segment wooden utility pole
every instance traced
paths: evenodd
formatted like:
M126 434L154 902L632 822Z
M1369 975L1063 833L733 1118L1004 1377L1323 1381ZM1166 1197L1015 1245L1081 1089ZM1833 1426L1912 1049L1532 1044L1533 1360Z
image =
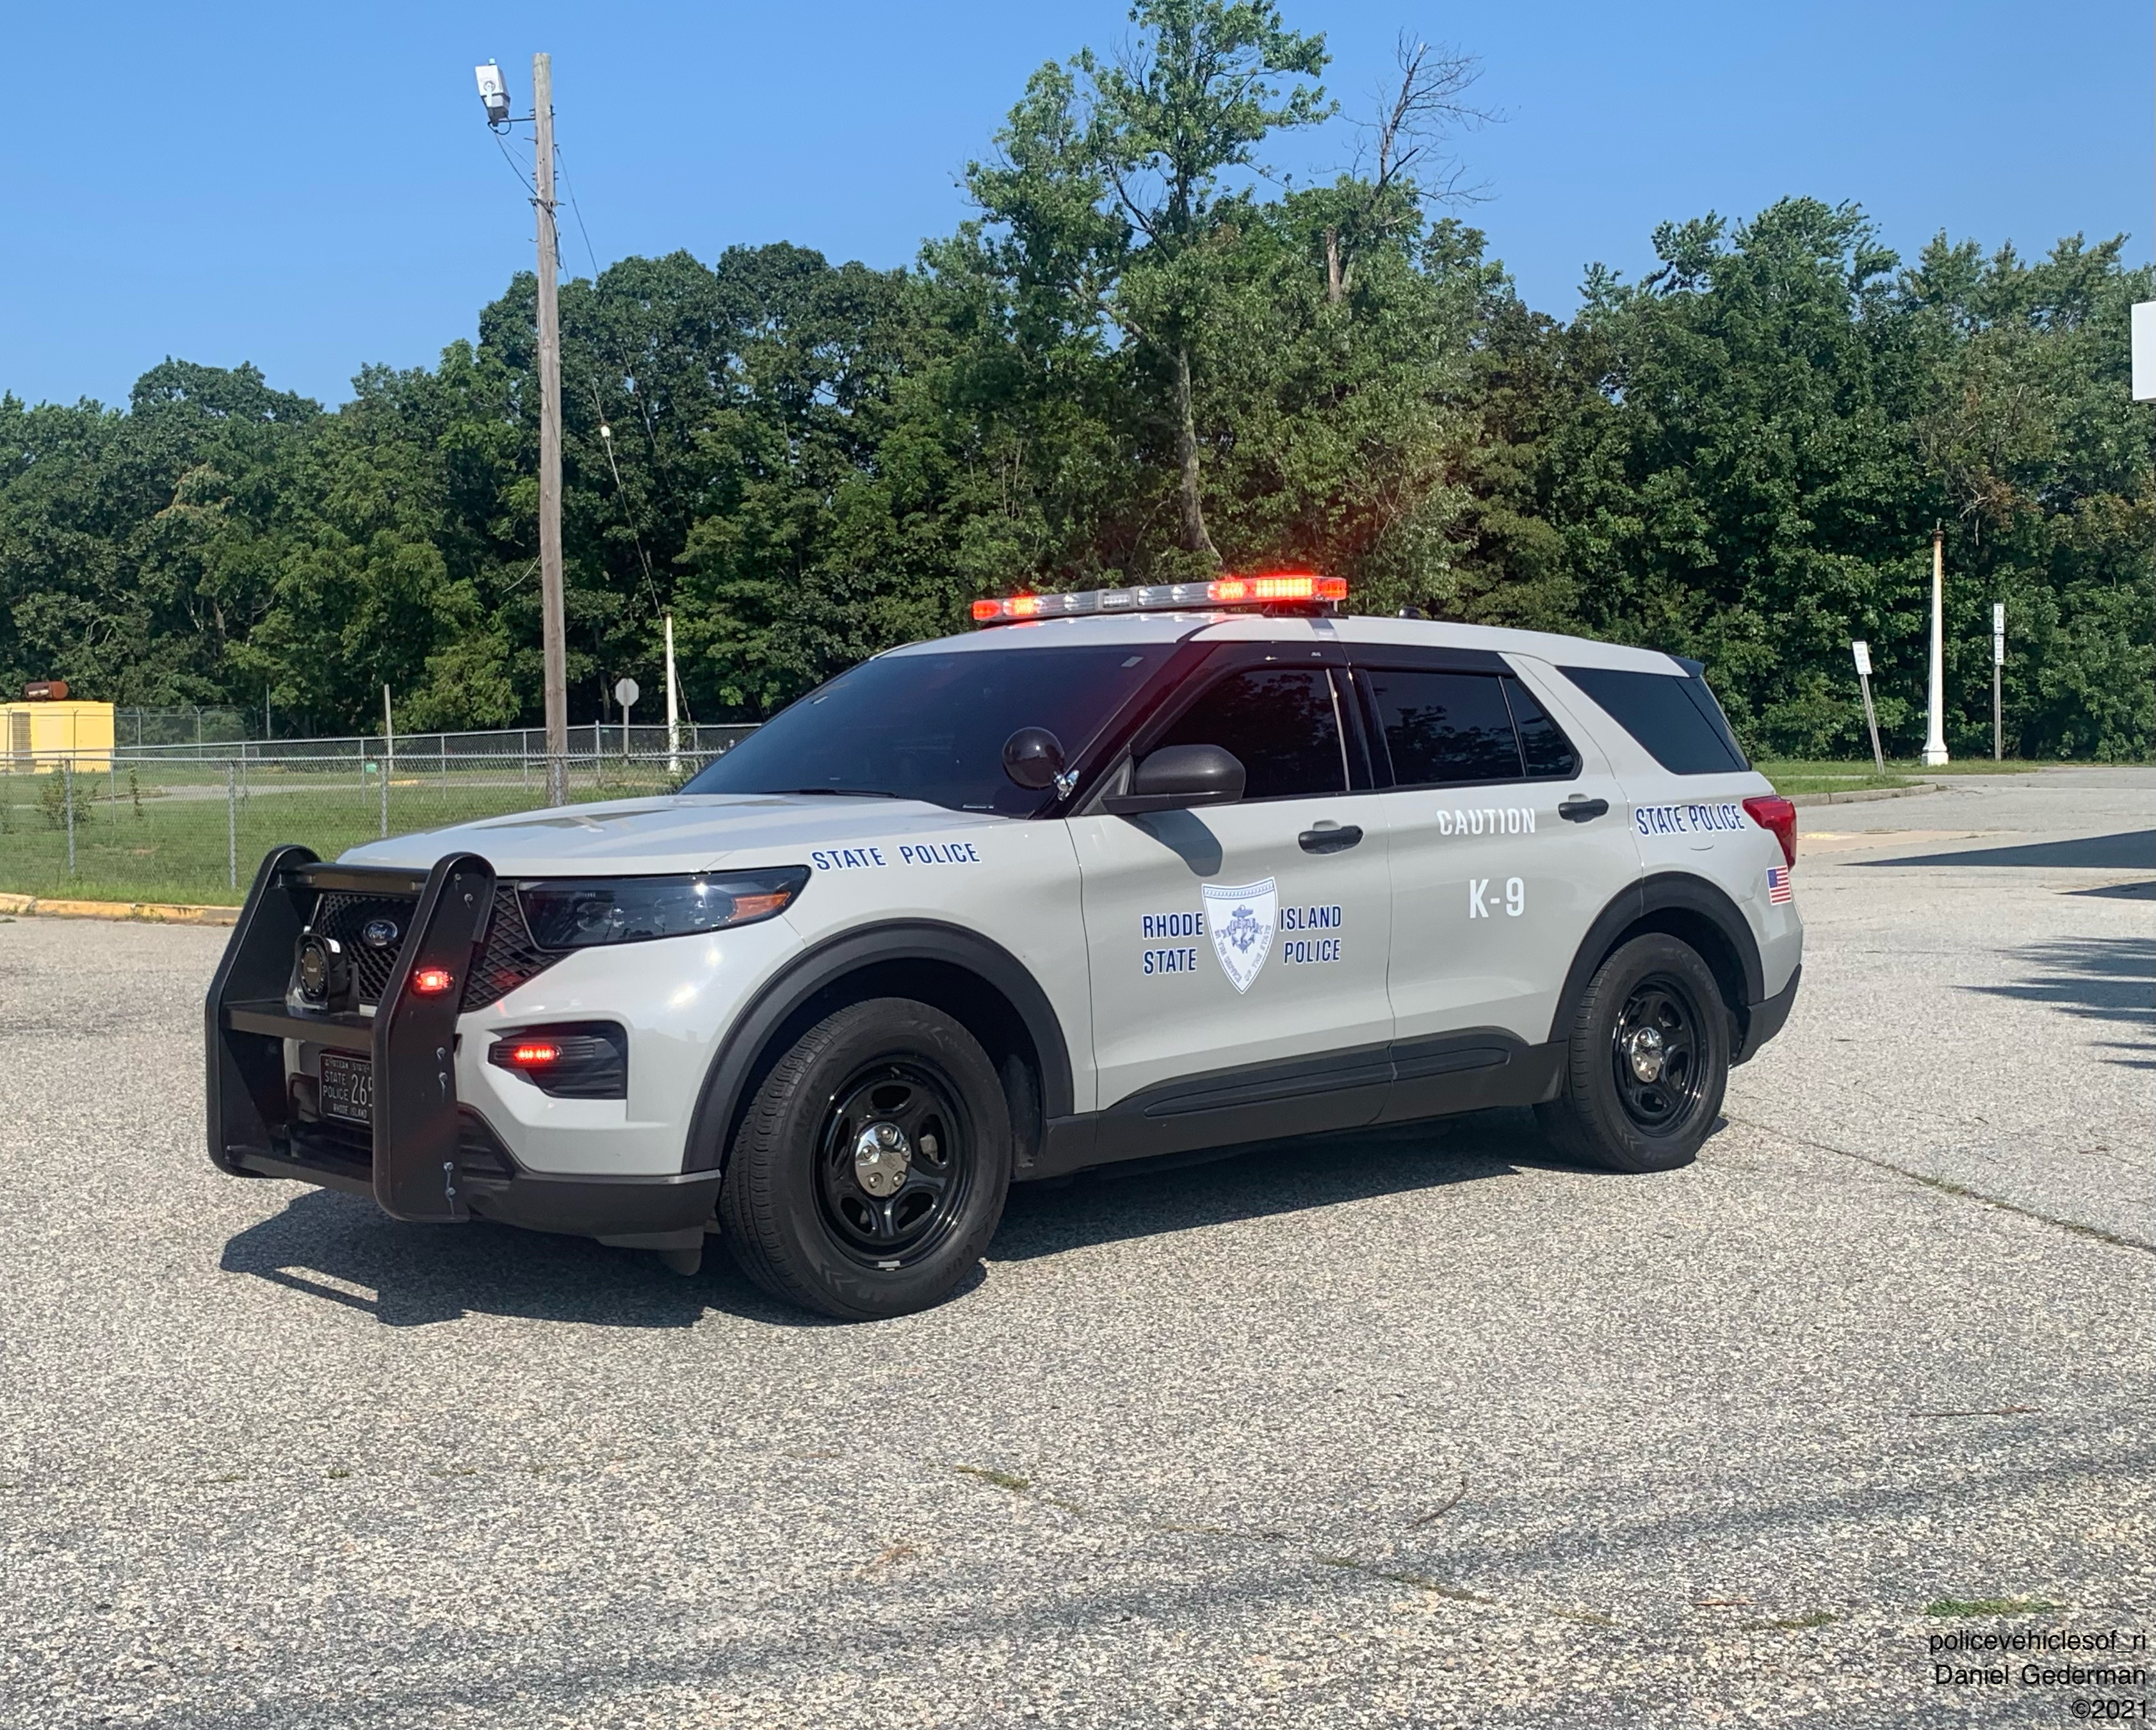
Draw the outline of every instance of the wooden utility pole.
M536 207L537 234L536 313L540 392L539 531L542 606L543 675L547 744L547 798L551 805L567 803L567 735L562 531L562 411L557 290L558 264L550 55L541 52L533 56Z

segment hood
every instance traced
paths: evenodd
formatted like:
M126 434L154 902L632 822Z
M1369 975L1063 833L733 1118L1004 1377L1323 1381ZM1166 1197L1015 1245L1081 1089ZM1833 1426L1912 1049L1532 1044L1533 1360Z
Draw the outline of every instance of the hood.
M490 819L370 843L342 854L341 863L424 869L451 853L470 852L489 860L499 875L522 876L684 874L734 865L807 864L809 850L916 836L932 837L1016 820L979 813L963 813L917 801L821 795L682 795L574 805Z

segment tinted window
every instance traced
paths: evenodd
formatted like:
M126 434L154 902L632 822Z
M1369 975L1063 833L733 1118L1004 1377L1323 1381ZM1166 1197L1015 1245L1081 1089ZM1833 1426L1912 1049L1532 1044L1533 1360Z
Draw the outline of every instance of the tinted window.
M1664 768L1678 774L1700 774L1743 770L1748 766L1711 694L1700 680L1686 675L1597 668L1563 668L1564 675L1623 726Z
M1221 747L1236 757L1246 769L1245 798L1252 799L1337 793L1346 787L1345 768L1338 723L1328 676L1320 670L1254 670L1230 676L1209 690L1153 746L1208 743Z
M1522 778L1524 767L1501 680L1494 675L1375 669L1366 673L1390 758L1394 784L1404 786Z
M1579 758L1561 728L1518 680L1507 676L1503 682L1519 737L1522 754L1529 778L1568 778L1579 773Z
M1036 725L1054 732L1071 762L1115 711L1169 655L1173 644L1033 648L893 655L864 663L798 701L694 778L684 790L694 793L762 793L822 791L885 793L957 809L1024 817L1046 806L1054 790L1025 790L1010 781L1002 767L1002 746L1018 728Z

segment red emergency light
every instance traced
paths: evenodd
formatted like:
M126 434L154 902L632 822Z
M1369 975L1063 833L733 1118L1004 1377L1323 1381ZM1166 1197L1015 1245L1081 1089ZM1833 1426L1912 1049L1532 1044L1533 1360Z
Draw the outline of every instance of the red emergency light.
M985 624L1056 617L1079 617L1133 612L1207 610L1218 608L1275 604L1331 605L1346 601L1347 579L1303 572L1281 572L1242 577L1224 577L1203 582L1153 585L974 600L970 611L975 622Z

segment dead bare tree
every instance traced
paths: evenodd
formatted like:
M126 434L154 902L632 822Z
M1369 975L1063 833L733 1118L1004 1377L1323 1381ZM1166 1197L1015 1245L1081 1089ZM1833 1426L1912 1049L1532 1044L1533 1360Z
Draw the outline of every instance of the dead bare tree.
M1473 201L1480 191L1463 184L1464 167L1445 147L1455 135L1498 121L1502 116L1466 100L1481 74L1480 59L1455 49L1422 42L1404 31L1395 44L1397 81L1379 88L1374 118L1359 124L1360 141L1349 171L1362 184L1363 193L1344 219L1324 228L1329 305L1342 304L1351 285L1354 252L1358 246L1383 237L1399 219L1387 213L1404 189L1412 191L1414 205Z

